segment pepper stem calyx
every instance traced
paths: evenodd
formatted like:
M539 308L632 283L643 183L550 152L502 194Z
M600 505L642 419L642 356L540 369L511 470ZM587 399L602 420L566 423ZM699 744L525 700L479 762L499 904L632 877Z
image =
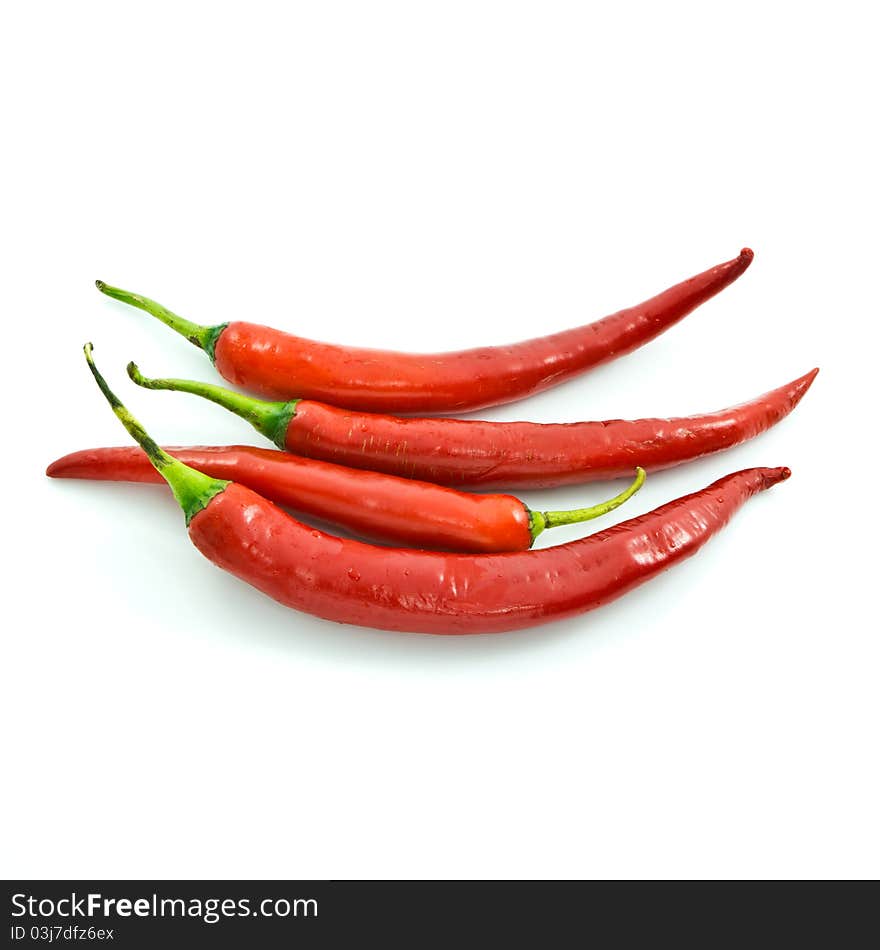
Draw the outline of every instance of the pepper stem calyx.
M128 376L138 385L148 389L191 393L211 401L234 413L248 422L259 432L283 450L288 426L295 413L299 400L284 402L270 402L241 394L215 384L174 378L152 379L144 376L134 362L130 362L127 367Z
M149 435L140 423L128 410L113 392L95 365L92 354L93 347L90 342L83 346L88 365L99 387L116 415L129 433L144 451L152 464L169 485L185 516L187 525L197 513L207 506L212 499L229 485L229 481L212 478L174 458L162 449Z
M627 489L610 499L591 507L564 511L549 511L545 512L529 511L530 523L530 530L533 542L545 529L565 525L580 523L600 517L622 505L638 491L644 483L646 478L646 471L642 468L637 466L634 480Z
M214 363L217 340L229 324L206 326L195 323L174 313L154 300L120 288L109 285L100 280L95 280L96 287L104 294L147 312L183 336L206 353Z

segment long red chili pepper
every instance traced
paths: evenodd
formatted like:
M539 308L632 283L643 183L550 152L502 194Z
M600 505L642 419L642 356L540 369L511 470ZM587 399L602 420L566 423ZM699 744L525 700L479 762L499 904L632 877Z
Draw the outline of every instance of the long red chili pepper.
M214 401L245 419L280 447L296 454L446 485L492 487L544 487L629 476L637 464L649 471L673 466L735 445L757 435L788 415L807 391L818 369L744 404L710 414L683 418L553 424L400 417L358 413L307 400L265 402L207 383L169 379L146 379L133 363L127 368L133 381L147 388L190 392Z
M164 453L118 400L92 363L90 344L85 352L94 376L114 411L169 484L185 514L191 540L208 559L284 604L335 621L391 630L446 634L499 633L577 614L609 602L695 552L724 525L748 498L790 476L788 468L754 468L728 475L704 489L591 537L543 550L500 554L452 554L377 547L356 541L340 539L304 525L249 488L205 475Z
M411 547L486 553L527 550L544 529L591 520L618 508L642 486L646 473L637 468L635 480L626 490L608 501L586 508L567 511L533 511L512 495L466 493L424 482L307 459L276 451L245 446L217 447L167 448L169 455L210 476L233 480L276 502L337 525L345 526L362 535ZM56 460L46 469L49 477L160 483L164 480L139 447L85 449Z
M591 324L511 345L433 354L419 354L332 345L299 337L260 325L239 322L207 327L189 322L151 299L96 281L103 293L150 313L207 352L224 379L265 397L276 399L304 397L371 412L416 413L446 413L472 410L513 401L556 385L591 368L625 354L651 340L735 280L749 266L754 253L746 248L735 258L676 285L640 305L626 309Z

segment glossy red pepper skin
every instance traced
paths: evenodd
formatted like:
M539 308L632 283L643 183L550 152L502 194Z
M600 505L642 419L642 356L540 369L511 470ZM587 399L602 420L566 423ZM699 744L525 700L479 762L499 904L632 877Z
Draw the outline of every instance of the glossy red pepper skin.
M98 281L97 285L105 294L148 311L209 353L222 377L249 391L269 399L308 398L367 412L443 414L463 412L511 402L546 389L636 349L663 332L738 278L750 264L754 253L746 247L738 257L677 284L645 302L584 326L513 344L431 354L412 353L326 344L253 323L235 322L215 327L203 327L178 316L154 301Z
M753 468L726 476L701 491L682 497L645 515L575 542L536 551L490 555L445 554L397 549L381 549L359 542L340 539L303 525L254 492L233 482L213 497L190 521L189 534L196 547L212 562L286 605L329 620L388 630L440 634L499 633L576 615L608 603L694 553L730 519L746 500L789 476L787 468Z
M160 448L110 389L94 363L91 344L83 346L88 366L113 412L168 483L185 516L191 541L212 562L286 605L334 621L390 630L443 634L494 633L526 627L582 613L615 599L696 551L725 524L749 497L789 477L788 468L753 468L728 475L704 489L591 537L543 550L497 554L452 554L379 547L335 537L304 525L255 492L231 481L215 479L177 460Z
M628 476L638 464L649 472L690 461L749 440L780 421L798 404L819 371L815 370L788 384L741 405L705 415L668 419L619 420L557 424L398 417L357 413L306 400L297 403L283 436L283 447L296 454L447 485L516 488L542 488Z
M530 510L518 499L510 495L465 493L427 483L302 458L278 451L245 446L222 447L168 447L165 452L211 477L239 482L268 499L333 524L344 526L363 536L417 548L473 552L525 551L532 546ZM46 469L49 477L157 483L165 481L139 446L85 449L56 460Z
M641 304L580 327L514 344L434 354L418 354L325 344L249 323L231 322L219 336L214 350L215 365L223 377L247 390L272 399L308 398L370 412L415 413L445 413L469 411L514 401L542 391L644 345L735 280L748 266L754 254L745 248L738 257L687 280Z

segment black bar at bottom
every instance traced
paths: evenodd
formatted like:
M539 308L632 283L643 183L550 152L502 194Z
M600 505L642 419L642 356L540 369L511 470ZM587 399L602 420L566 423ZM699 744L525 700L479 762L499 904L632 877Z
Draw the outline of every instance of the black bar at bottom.
M443 935L467 946L480 936L494 944L503 934L530 935L534 946L566 946L582 942L599 946L653 945L659 940L714 946L717 942L742 941L749 946L769 941L790 945L797 931L833 946L860 946L869 907L876 899L875 883L739 883L720 887L710 882L488 882L276 881L6 881L5 945L23 948L67 947L96 948L250 947L352 945L395 938L412 947L435 942ZM819 887L834 889L833 902L819 900Z

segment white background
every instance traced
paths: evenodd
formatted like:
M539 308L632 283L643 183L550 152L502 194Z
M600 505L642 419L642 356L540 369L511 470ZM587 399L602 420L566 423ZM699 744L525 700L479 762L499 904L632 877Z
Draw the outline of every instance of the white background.
M876 436L877 272L876 46L867 3L608 4L520 3L19 4L0 30L5 140L2 157L4 464L3 875L20 877L875 876L880 872L877 808ZM655 477L614 521L627 519L743 466L789 464L793 479L753 501L699 556L609 607L576 620L505 636L451 639L387 634L331 624L286 610L212 566L192 548L171 497L157 488L48 481L42 471L60 453L128 440L90 380L80 349L88 338L109 381L161 442L262 442L245 424L191 397L138 391L123 374L131 357L149 374L215 378L206 358L149 317L97 294L95 277L144 293L201 323L247 318L336 342L420 350L506 342L596 319L736 254L744 244L755 248L755 264L736 284L641 351L543 396L484 415L549 421L691 413L738 403L821 365L815 386L790 418L752 444ZM590 504L620 486L595 485L523 496L536 508Z

